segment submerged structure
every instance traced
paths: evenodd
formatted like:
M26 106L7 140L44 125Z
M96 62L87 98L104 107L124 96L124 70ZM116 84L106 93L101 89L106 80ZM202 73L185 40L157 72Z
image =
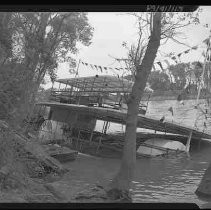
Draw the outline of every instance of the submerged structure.
M93 77L82 77L67 79L62 79L55 81L59 83L59 89L52 88L51 96L49 101L36 104L40 113L45 114L47 109L46 121L42 127L40 137L46 140L48 135L48 142L56 141L65 142L73 149L84 152L91 151L92 154L102 154L104 150L112 150L121 155L124 142L124 135L120 137L107 134L109 123L116 123L126 125L127 107L126 101L132 87L133 83L125 79L113 77L114 76L101 76L97 75ZM146 105L140 104L137 127L156 131L163 132L163 134L155 133L148 134L145 132L141 132L137 134L137 151L139 155L146 155L146 150L142 151L144 147L158 150L167 151L158 154L164 154L170 150L180 151L189 151L191 139L198 141L205 139L211 139L211 134L206 133L197 129L183 125L153 118L146 115L148 101ZM181 142L185 145L174 148L175 144L174 144L173 148L163 145L173 145L169 141L176 141ZM103 126L101 132L95 130L97 120L103 121ZM169 142L162 140L160 139L167 139ZM156 140L151 141L152 137ZM148 90L150 96L151 92Z

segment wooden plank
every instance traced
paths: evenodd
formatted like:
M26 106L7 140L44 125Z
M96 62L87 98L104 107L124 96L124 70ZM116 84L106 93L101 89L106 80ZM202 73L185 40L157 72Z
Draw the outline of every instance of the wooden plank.
M38 159L43 162L48 166L60 173L61 172L63 172L67 169L64 169L62 165L54 158L49 156L42 147L42 146L35 142L18 133L18 132L10 128L8 124L4 121L0 120L0 127L13 134L18 142L22 145L24 146L24 148Z

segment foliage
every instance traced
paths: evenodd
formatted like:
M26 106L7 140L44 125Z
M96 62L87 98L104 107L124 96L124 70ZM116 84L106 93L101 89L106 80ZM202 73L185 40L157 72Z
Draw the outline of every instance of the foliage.
M24 89L23 85L25 78L24 76L25 72L22 64L13 63L13 62L9 64L0 65L0 90L1 88L0 95L0 118L2 119L6 119L11 118L17 108L23 103L24 99Z
M12 21L14 25L13 29L16 36L14 39L14 43L19 43L21 50L19 51L15 51L14 54L15 57L22 58L22 62L24 62L33 72L34 80L39 83L43 80L45 73L48 73L52 79L55 77L55 69L57 68L58 62L71 61L73 64L71 55L76 54L78 50L76 45L78 41L83 44L88 46L92 37L92 29L88 22L87 18L86 13L76 12L59 13L45 12L23 12L21 13L14 13Z
M1 12L0 15L0 32L1 30L0 39L0 64L5 62L7 59L11 57L12 53L12 34L11 25L9 23L11 19L11 13L9 12Z
M164 91L169 90L170 86L170 81L169 77L166 73L157 71L152 71L148 79L149 84L152 89L155 90L162 90Z
M51 93L51 89L49 89L45 90L44 88L40 87L37 94L36 99L37 102L47 101L50 97Z
M80 12L13 12L9 13L0 13L0 27L1 31L0 38L0 59L1 63L0 80L2 81L1 85L3 86L1 93L1 106L5 108L1 110L3 115L7 115L12 112L12 111L17 104L17 99L20 99L22 103L22 109L29 113L33 107L37 92L41 83L43 83L45 75L48 74L53 82L56 78L56 73L58 62L62 62L69 61L71 66L75 65L73 55L78 52L77 43L81 43L86 46L90 45L93 31L93 28L89 25L86 13Z
M172 65L169 67L169 71L171 75L173 75L176 85L175 89L183 89L186 83L186 76L187 72L188 64L182 63L180 63L176 65Z
M203 68L203 67L202 63L198 61L195 61L191 63L179 63L175 65L171 65L165 72L156 71L152 71L148 79L149 84L153 90L159 91L166 90L172 90L172 91L176 90L180 90L184 89L187 85L194 91L195 90L196 91L199 85L201 79ZM207 79L206 78L209 78L208 74L209 65L206 66L205 76L205 83L207 83Z

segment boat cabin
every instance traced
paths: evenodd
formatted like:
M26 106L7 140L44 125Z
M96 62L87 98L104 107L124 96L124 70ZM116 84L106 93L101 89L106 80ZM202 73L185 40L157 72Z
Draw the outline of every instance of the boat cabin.
M51 92L50 101L53 101L62 103L73 104L77 104L97 107L95 106L123 110L127 110L127 103L126 101L132 89L133 82L126 79L115 77L116 76L94 75L96 76L82 77L73 78L65 79L59 79L54 83L58 83L58 89L54 88L54 84ZM139 114L145 114L147 109L147 104L140 104ZM146 89L150 95L152 91L149 91L149 88Z

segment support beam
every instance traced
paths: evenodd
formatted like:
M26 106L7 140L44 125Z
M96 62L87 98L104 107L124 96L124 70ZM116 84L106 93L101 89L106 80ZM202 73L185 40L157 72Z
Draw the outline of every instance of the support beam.
M191 131L188 138L186 145L186 152L189 152L190 148L190 144L192 136L192 131L193 133L192 129Z

